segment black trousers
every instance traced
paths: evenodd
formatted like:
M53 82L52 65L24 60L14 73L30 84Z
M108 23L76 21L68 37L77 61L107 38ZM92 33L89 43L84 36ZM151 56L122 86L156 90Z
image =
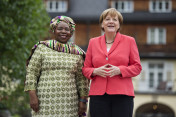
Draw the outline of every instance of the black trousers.
M90 96L90 105L89 103L90 109L90 113L91 117L132 117L133 111L133 104L134 106L133 98L132 96L120 95L113 95L103 94L105 95L97 96Z

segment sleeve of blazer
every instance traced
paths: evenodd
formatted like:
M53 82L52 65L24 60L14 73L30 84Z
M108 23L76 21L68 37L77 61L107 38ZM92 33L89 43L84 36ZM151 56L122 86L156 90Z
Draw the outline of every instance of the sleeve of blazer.
M134 38L131 38L130 43L130 50L129 61L129 65L127 66L119 66L122 76L123 77L134 77L138 75L138 73L139 75L142 69L142 67L140 63L140 59L138 49Z
M86 54L85 62L84 63L84 68L83 66L82 71L85 77L89 79L93 79L93 77L91 76L94 70L94 68L92 62L92 45L93 47L92 43L93 45L92 40L90 40L89 43L88 48Z

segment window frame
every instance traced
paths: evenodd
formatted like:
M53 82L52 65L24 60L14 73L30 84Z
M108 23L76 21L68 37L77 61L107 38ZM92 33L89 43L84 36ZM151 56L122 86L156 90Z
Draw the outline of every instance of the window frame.
M166 86L164 91L172 91L168 89L171 87L173 90L174 86L174 83L173 85L174 79L174 75L173 70L174 72L174 66L173 61L162 60L160 59L158 60L149 60L141 61L141 64L143 69L140 75L138 76L140 77L138 83L138 87L136 91L143 92L154 92L161 91L158 88L159 83L158 79L159 81L159 73L163 72L162 73L162 79L163 77L162 81L165 82L166 82ZM163 69L156 69L156 66L154 70L149 68L149 64L154 64L155 66L161 64L163 64ZM150 73L153 73L154 75L154 84L153 82L154 86L152 87L150 87Z
M164 72L165 66L165 64L161 62L149 62L148 65L148 79L149 77L148 82L149 80L148 84L148 88L151 90L156 90L160 82L159 81L158 82L159 78L158 74L161 73L162 73L163 77L162 81L163 81L167 80L165 79L166 77L166 73ZM151 86L150 81L150 77L151 79L150 74L151 73L153 73L153 87L149 87ZM164 68L160 69L156 67L160 64L164 65L163 66L163 67ZM152 70L149 66L150 64L154 65L153 69Z
M150 0L149 3L149 11L152 13L168 13L172 11L172 1L170 0ZM162 8L160 9L159 10L160 5L159 7L160 2L161 4L162 2L161 6L162 4ZM156 5L155 9L153 9L153 5L155 1L155 7ZM166 9L166 4L168 1L168 9Z
M147 30L147 44L152 45L165 45L166 43L166 28L162 27L149 27ZM162 32L163 37L162 35L163 39L162 40L159 39L160 34L159 36L159 30L161 30L162 28L163 34ZM151 34L152 36L152 31L150 30L154 30L154 39L152 42ZM161 42L159 41L163 41Z
M48 0L46 3L47 12L67 12L68 10L68 0ZM50 5L52 2L52 8L51 10ZM58 7L57 9L56 7L56 2Z
M128 0L122 0L118 1L115 0L111 1L111 7L116 8L118 11L122 13L132 13L134 10L134 1ZM118 6L119 7L121 8L117 8L116 7L116 5L115 5L117 2ZM124 4L124 8L122 10L122 4ZM129 6L128 7L128 5L129 5Z

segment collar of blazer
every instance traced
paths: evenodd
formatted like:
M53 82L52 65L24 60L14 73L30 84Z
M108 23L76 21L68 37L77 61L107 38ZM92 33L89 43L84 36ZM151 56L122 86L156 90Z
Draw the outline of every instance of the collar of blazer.
M105 37L105 33L102 37L101 35L101 46L103 51L106 56L107 56L113 52L121 40L121 34L118 32L116 35L114 42L110 49L108 53L107 52L106 48L107 50L106 46Z

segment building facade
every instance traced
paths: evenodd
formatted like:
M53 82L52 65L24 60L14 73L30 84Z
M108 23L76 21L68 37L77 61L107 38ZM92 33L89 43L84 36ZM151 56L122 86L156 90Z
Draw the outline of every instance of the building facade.
M176 117L176 32L176 0L44 0L47 10L49 14L52 18L58 15L64 15L72 17L76 23L76 30L73 36L71 41L73 41L83 49L86 51L88 43L90 38L98 36L102 34L100 27L99 21L99 17L104 10L108 8L113 7L122 13L124 20L120 33L128 35L134 37L138 46L141 62L143 69L140 75L133 79L134 87L136 95L134 99L134 117Z

